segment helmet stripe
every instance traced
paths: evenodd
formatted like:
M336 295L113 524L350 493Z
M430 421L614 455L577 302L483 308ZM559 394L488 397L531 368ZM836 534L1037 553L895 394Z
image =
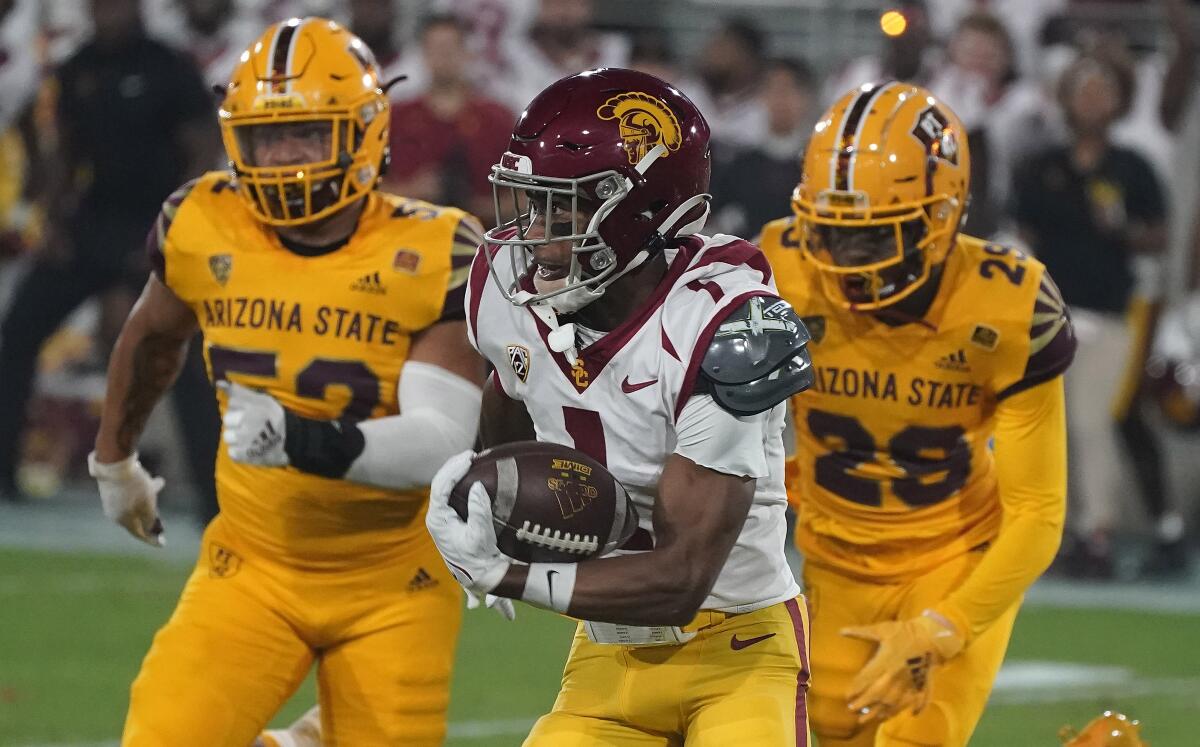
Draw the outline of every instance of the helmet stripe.
M897 82L891 81L876 90L866 101L853 124L854 128L854 134L851 142L854 147L847 164L846 186L840 188L854 190L854 173L862 131L868 120L864 115L885 92L896 86ZM847 130L850 126L850 122L848 117Z
M286 92L290 92L292 84L291 81L299 72L294 70L293 65L298 40L301 29L313 19L307 18L295 27L294 32L288 40L288 50L286 59L285 74L287 78L286 88Z
M285 92L287 88L280 88L291 85L284 81L288 75L291 58L291 49L299 23L298 19L290 19L279 24L269 52L270 66L268 72L268 77L273 92L278 93Z
M273 80L276 74L274 61L276 57L276 51L280 35L285 27L285 23L282 22L276 25L275 31L267 55L268 66L265 72L264 78L268 83L268 91L274 93L274 84Z
M834 146L830 161L830 183L835 189L844 190L846 179L845 168L848 164L848 155L845 151L849 144L846 140L847 125L852 116L856 119L861 117L862 111L859 107L868 97L875 88L875 84L864 84L859 90L852 102L847 105L837 136L834 141Z

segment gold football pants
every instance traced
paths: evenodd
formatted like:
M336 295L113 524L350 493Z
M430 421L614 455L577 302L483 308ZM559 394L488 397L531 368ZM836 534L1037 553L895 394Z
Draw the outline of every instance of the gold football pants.
M388 557L336 570L301 570L246 551L219 516L204 534L199 560L170 619L156 635L133 687L122 744L131 747L248 747L316 663L325 744L359 747L442 744L454 648L461 620L461 591L423 530Z
M579 627L564 672L561 690L551 712L540 719L525 742L525 747L742 747L795 747L809 744L805 695L808 687L808 613L803 596L756 611L732 616L701 612L698 621L710 615L714 623L700 628L695 637L681 645L638 647L592 643Z

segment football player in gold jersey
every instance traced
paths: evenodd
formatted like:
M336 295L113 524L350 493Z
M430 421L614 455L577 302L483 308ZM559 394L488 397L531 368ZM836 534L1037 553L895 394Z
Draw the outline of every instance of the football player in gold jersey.
M805 582L813 613L811 719L822 745L965 745L972 735L1003 657L1022 594L1050 563L1060 542L1065 508L1066 455L1062 374L1072 359L1075 344L1068 313L1042 265L1029 256L958 233L968 193L970 164L964 127L952 111L920 87L895 82L865 85L844 95L815 125L793 201L795 216L767 224L759 242L771 263L781 295L795 307L812 333L815 387L793 399L796 445L788 493L798 511L797 542L806 559Z
M114 349L100 431L89 464L108 516L148 543L161 546L164 535L155 504L162 478L151 478L138 462L135 445L151 408L177 375L186 342L199 326L212 379L219 384L227 445L215 464L221 512L204 533L200 556L173 616L157 634L132 689L123 745L249 745L317 662L323 731L331 743L361 745L436 745L444 738L449 678L460 619L460 594L423 526L428 481L447 457L473 445L483 367L466 340L462 298L469 263L480 240L480 225L464 212L382 194L374 189L387 157L388 99L369 48L336 23L311 17L274 24L242 55L218 114L233 173L213 171L169 197L147 241L154 270Z

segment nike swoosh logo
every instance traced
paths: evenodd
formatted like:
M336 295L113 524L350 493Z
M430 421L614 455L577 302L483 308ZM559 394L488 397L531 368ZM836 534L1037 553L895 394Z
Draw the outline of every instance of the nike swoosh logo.
M657 378L635 384L631 383L627 375L621 383L621 388L624 393L630 394L650 386L658 382Z
M731 638L730 643L731 650L739 651L768 639L775 636L775 632L745 639L739 639L735 633Z
M548 591L548 598L551 605L553 607L553 577L559 573L553 569L546 572L546 576Z

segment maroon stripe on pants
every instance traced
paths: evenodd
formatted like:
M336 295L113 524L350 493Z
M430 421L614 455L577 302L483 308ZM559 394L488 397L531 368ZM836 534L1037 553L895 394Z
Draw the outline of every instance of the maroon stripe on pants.
M808 728L806 698L810 676L809 660L806 643L806 633L804 625L804 618L795 599L790 599L784 602L791 617L795 636L801 660L801 668L797 678L796 701L796 747L808 747Z

